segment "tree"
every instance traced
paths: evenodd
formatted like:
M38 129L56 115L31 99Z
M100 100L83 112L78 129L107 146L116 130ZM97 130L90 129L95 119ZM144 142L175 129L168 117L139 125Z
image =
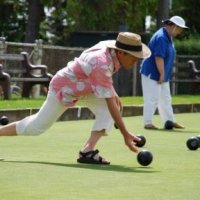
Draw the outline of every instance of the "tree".
M7 41L14 41L18 42L22 41L25 35L24 33L26 20L27 16L27 4L24 0L20 0L16 3L15 1L9 0L4 0L0 1L0 24L1 24L0 28L0 32L1 36L5 36Z
M67 8L68 18L69 19L74 22L73 28L76 30L86 30L95 31L99 30L104 31L102 30L109 31L118 31L120 25L127 25L130 30L138 30L136 32L142 32L144 29L144 19L147 14L154 8L156 4L156 0L142 0L144 1L136 0L100 0L102 1L96 0L91 1L89 0L68 0L68 4Z
M157 20L157 27L161 27L162 25L162 20L169 18L170 1L171 0L160 0L158 1L158 5Z
M44 8L43 4L41 4L40 0L36 0L32 1L33 0L28 0L28 18L26 28L25 40L23 40L27 43L34 43L37 38L39 37L39 33L40 25L41 22L44 18Z
M53 1L45 0L0 0L0 36L5 35L8 41L23 42L33 42L38 38L43 39L46 43L58 45L66 45L70 36L73 31L119 31L120 25L126 25L129 31L141 33L144 32L145 17L148 15L152 16L153 20L158 19L157 22L160 24L161 20L168 17L169 5L170 0L114 0L64 0L51 0ZM194 5L196 7L200 6L200 0L174 0L172 3L172 8L170 11L170 15L179 15L185 18L192 30L200 33L200 25L198 21L200 14L197 9L194 9Z
M40 32L39 32L42 38L48 43L60 45L64 45L66 43L64 43L72 31L71 28L70 20L67 14L67 2L69 1L63 0L55 0L53 1L43 0L44 6L45 4L46 14L47 12L46 17L43 21L40 26Z

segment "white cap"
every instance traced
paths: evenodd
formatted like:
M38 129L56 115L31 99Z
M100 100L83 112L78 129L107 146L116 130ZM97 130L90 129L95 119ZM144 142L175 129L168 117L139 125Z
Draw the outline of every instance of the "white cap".
M178 16L174 16L169 19L164 20L161 22L166 23L171 22L178 26L182 28L186 28L186 29L190 28L185 25L185 21L182 17Z

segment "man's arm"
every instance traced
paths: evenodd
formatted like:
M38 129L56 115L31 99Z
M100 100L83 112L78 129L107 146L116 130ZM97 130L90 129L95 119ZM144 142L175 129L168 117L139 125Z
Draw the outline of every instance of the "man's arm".
M135 145L134 141L140 141L140 138L137 137L128 131L125 125L121 116L120 110L118 105L118 101L119 101L118 97L114 97L112 98L106 98L106 102L111 115L116 124L124 138L125 143L129 148L130 150L134 152L138 152L138 148Z

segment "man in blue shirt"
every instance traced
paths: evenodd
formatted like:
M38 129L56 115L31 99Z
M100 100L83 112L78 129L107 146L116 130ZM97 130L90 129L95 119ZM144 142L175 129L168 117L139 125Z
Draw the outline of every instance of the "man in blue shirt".
M163 21L164 26L154 33L149 43L149 47L152 53L150 57L144 60L141 66L141 70L140 70L142 82L142 87L144 102L143 117L144 115L144 128L149 129L158 129L153 123L153 116L157 107L163 123L164 125L168 121L173 121L173 128L184 128L179 124L175 120L171 103L171 96L169 82L172 71L174 61L175 57L175 50L172 38L178 36L184 29L188 28L185 24L184 19L178 16L174 16L169 19Z

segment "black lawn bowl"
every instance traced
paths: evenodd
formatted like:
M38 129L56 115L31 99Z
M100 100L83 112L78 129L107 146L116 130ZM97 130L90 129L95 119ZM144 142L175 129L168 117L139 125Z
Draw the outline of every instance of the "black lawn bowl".
M199 135L196 137L199 141L199 148L200 146L200 135Z
M145 166L149 166L147 165L151 164L152 160L153 160L153 156L151 152L147 150L143 150L139 152L137 156L137 160L140 165Z
M0 124L3 125L7 125L9 122L9 120L7 116L2 116L0 119Z
M192 137L188 139L186 143L187 147L191 150L193 150L193 151L198 149L199 147L199 139L196 137Z
M139 142L136 142L136 146L139 147L143 147L146 143L146 138L142 135L137 135L137 137L141 139Z
M174 129L173 128L174 123L172 121L168 120L165 122L164 128L168 130Z

